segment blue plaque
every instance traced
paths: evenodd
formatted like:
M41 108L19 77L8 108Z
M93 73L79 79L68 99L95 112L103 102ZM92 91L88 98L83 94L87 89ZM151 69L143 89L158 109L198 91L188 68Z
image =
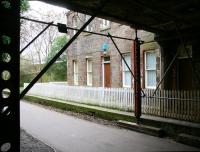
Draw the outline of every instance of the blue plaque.
M106 42L104 42L102 46L102 51L107 51L108 49L108 43Z

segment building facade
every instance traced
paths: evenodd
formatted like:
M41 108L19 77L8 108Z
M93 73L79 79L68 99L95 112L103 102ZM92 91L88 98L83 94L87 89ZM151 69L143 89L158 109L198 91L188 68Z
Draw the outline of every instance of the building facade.
M68 84L71 85L85 86L100 87L133 87L133 79L130 72L123 61L120 55L117 51L110 38L102 36L92 34L88 33L83 33L72 43L67 52L68 69L67 72ZM157 83L160 81L161 71L160 52L160 48L157 42L149 42L154 40L154 35L155 34L140 30L138 32L138 36L141 40L150 43L145 43L141 45L141 83L143 88L155 88ZM87 31L96 32L105 34L109 33L114 36L124 37L134 39L135 37L135 30L127 26L105 20L99 18L95 18L86 28ZM125 40L114 38L114 39L124 58L132 70L133 72L133 57L134 41L129 40ZM80 13L69 11L67 14L67 26L76 28L80 28L87 20L89 16ZM72 30L68 32L71 37L77 32Z

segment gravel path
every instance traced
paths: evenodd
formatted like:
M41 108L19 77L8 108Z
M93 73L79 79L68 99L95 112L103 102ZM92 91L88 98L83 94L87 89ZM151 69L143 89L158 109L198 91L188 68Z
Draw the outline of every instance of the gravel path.
M53 149L37 139L32 136L22 129L21 128L20 134L21 132L20 148L20 152L55 152L54 149Z

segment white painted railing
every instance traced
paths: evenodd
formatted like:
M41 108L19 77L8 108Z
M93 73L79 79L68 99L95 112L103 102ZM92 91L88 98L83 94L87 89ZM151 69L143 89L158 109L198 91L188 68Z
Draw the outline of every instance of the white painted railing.
M154 90L144 90L146 97L143 98L142 103L142 111L144 114L148 114L153 115L165 117L172 118L187 120L191 121L200 122L200 91L198 90L187 91L167 90L160 90L156 91L156 94L152 97Z
M102 106L102 107L113 108L122 110L127 111L134 111L134 93L133 89L129 88L112 88L92 87L72 86L68 86L63 84L47 83L36 83L33 87L27 94L52 98L81 103ZM153 97L151 96L154 90L150 89L151 90L144 90L146 96L142 98L142 113L145 114L157 116L167 117L186 120L200 122L200 91L180 91L162 90L158 90ZM27 85L25 83L25 88Z
M133 90L129 88L112 88L92 87L73 86L61 85L62 84L57 85L52 83L36 83L31 89L28 93L28 94L33 95L47 97L69 101L94 105L96 105L109 108L114 108L127 111L133 111L134 109L134 97ZM25 87L29 84L25 84L24 87Z

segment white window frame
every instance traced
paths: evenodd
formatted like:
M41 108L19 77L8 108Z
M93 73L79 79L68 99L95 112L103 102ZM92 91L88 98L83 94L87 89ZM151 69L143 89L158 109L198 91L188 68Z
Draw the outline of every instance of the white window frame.
M101 29L105 29L110 28L110 21L105 19L101 19L100 29L101 27Z
M90 25L87 25L85 30L89 32L92 32L93 30L92 23L92 22L88 24ZM90 18L90 16L88 15L85 16L85 21L87 22Z
M92 72L93 74L92 70L93 72L92 67L92 59L91 58L87 58L86 60L87 64L87 86L92 86L92 77L93 79ZM89 69L89 64L91 64L91 69ZM90 81L91 79L91 83Z
M156 85L154 86L148 86L148 72L146 71L155 71L156 73L156 64L154 69L147 69L146 62L147 64L147 56L146 58L148 52L149 53L154 53L156 57L156 53L155 50L151 50L149 51L145 51L144 55L145 53L145 61L144 65L145 71L145 88L150 89L156 89Z
M78 85L78 64L76 60L74 60L73 63L73 71L74 81L74 85Z
M130 73L129 69L124 70L126 69L123 67L126 67L126 65L124 61L123 60L122 58L122 77L123 87L127 88L131 88L131 83L130 85L126 85L125 82L125 73L128 72ZM123 57L128 56L130 57L130 62L131 62L131 58L130 53L126 54L123 54ZM129 67L131 68L131 63L130 63ZM131 77L131 81L129 82L132 82L132 75Z
M77 20L77 17L75 15L72 19L72 24L73 28L77 28L77 22L78 24ZM73 35L75 35L77 31L75 30L73 30Z

